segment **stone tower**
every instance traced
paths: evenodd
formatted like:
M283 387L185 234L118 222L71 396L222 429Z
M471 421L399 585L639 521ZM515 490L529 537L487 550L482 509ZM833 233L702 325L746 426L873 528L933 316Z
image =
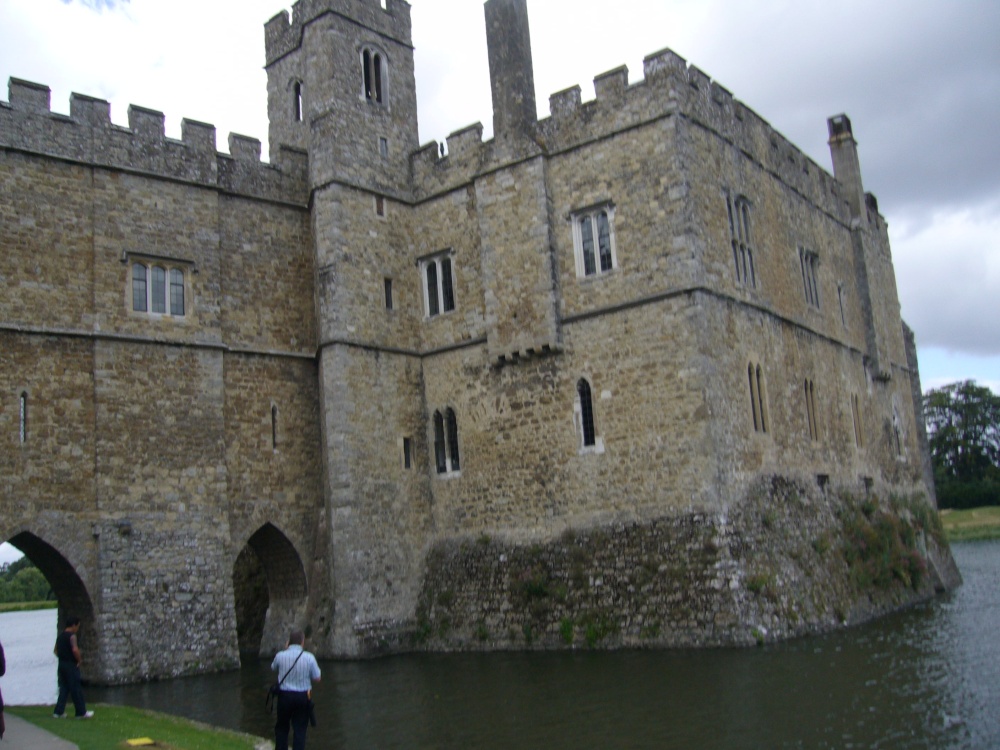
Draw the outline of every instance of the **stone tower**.
M409 158L419 145L409 4L401 0L317 0L295 4L291 23L286 12L275 16L265 27L271 149L289 145L308 151L315 263L324 473L324 512L329 550L323 560L331 585L330 601L313 602L320 610L333 611L328 647L339 653L353 654L360 636L358 623L377 623L390 629L412 609L428 505L426 480L415 477L396 453L387 456L384 446L403 442L410 458L424 449L419 427L424 424L420 358L413 355L412 319L398 300L408 294L402 280L413 273L407 228L411 220Z

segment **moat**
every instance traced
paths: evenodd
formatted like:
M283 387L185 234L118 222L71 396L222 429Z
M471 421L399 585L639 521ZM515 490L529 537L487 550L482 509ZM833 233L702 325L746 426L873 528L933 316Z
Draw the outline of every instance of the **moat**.
M1000 617L1000 542L955 544L953 550L966 582L960 589L933 602L855 629L757 649L405 656L365 662L323 662L324 680L316 692L320 726L310 731L310 746L320 748L818 748L980 748L1000 746L1000 647L994 635ZM233 673L87 691L88 701L133 704L268 736L272 720L264 708L264 687L269 680L266 662ZM8 673L1 683L7 703L20 703L19 694L54 692L54 669L46 665L47 642L37 658L19 651L41 632L54 632L54 612L19 614L33 618L24 640L15 641L13 614L0 616L0 636L8 652Z

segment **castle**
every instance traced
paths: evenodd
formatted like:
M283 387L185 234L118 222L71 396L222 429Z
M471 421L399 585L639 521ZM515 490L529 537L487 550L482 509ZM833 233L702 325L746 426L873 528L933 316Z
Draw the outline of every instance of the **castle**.
M886 225L862 180L851 122L842 114L827 121L834 174L818 166L715 81L667 49L648 56L637 84L622 67L595 78L596 100L583 102L579 86L551 95L547 119L536 115L526 0L488 0L485 5L495 135L485 143L480 123L453 133L444 144L419 144L409 5L403 0L300 0L265 24L270 163L260 162L260 141L230 134L228 154L217 151L215 127L185 119L180 140L165 138L163 114L132 105L126 127L111 123L109 103L74 93L68 117L51 112L48 87L12 78L0 112L0 536L22 549L46 574L64 611L83 616L90 680L118 682L235 667L241 653L274 652L293 623L303 625L319 655L353 657L407 650L740 644L814 631L877 614L958 582L947 546L927 520L934 505L913 337L901 320ZM883 582L855 574L847 516L854 497L901 526L909 562Z

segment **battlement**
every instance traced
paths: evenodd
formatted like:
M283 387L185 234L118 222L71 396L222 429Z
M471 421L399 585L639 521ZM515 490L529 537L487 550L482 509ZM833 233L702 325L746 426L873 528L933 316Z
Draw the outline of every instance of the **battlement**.
M717 134L831 214L847 219L844 188L827 169L821 167L721 84L668 48L647 56L643 62L644 79L630 84L626 65L600 74L593 79L595 98L584 103L579 84L550 95L550 115L536 123L535 140L546 153L557 154L669 116L684 116ZM437 143L427 144L412 156L417 198L452 187L472 178L477 172L493 169L510 156L481 141L482 126L478 124L453 132L447 139L447 156Z
M345 17L379 34L393 39L406 46L411 46L411 28L410 5L404 0L299 0L293 5L291 19L287 11L282 11L271 18L265 25L266 67L300 47L305 27L326 14L333 14Z
M269 164L261 161L261 145L259 140L233 134L229 139L230 155L217 152L215 126L188 119L181 120L181 140L166 137L164 113L134 105L129 106L127 128L111 122L109 102L76 93L71 94L69 116L51 112L51 91L48 86L11 77L9 81L9 102L0 101L0 148L13 149L76 162L89 166L123 169L201 185L247 196L307 205L308 199L306 155L291 149L280 149ZM239 164L239 169L231 168L234 162Z

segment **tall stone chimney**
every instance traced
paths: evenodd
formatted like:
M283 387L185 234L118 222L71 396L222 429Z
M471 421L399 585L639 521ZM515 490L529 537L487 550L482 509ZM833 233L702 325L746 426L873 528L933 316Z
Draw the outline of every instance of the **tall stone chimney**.
M494 136L503 138L521 135L532 135L537 119L527 5L527 0L488 0L485 4L485 14L494 117Z
M866 214L864 210L865 203L859 158L850 120L844 113L828 119L829 145L832 159L835 178L845 187L853 218L863 220Z

